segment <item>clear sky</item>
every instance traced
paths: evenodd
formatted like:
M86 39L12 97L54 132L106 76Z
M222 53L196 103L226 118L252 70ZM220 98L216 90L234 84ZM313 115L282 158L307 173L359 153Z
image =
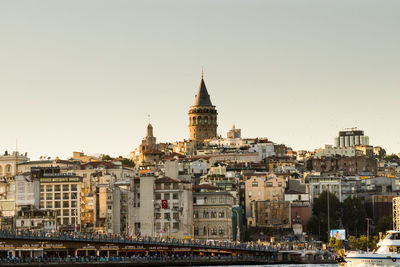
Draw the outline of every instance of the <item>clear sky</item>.
M201 66L205 68L205 81L213 103L218 108L218 133L224 136L234 123L240 129L244 137L267 137L274 142L283 143L296 149L312 149L333 143L333 139L342 128L357 126L370 136L370 144L382 146L391 152L400 152L400 126L398 122L400 89L400 0L323 1L319 0L283 0L237 1L233 0L169 1L98 0L28 1L1 0L0 5L0 73L1 113L0 150L14 150L17 137L21 153L27 151L33 160L41 155L67 157L74 151L83 151L88 154L105 153L113 156L126 155L137 147L145 133L147 114L151 114L151 121L158 141L174 141L188 138L188 109L193 102L200 80Z

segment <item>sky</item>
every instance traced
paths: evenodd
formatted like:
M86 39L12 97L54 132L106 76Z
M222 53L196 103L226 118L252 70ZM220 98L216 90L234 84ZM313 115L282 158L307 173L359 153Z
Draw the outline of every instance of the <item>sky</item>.
M171 142L189 138L187 111L193 103L200 82L202 66L209 94L218 111L218 133L224 137L233 124L242 129L242 137L265 137L277 143L283 143L295 149L312 150L331 143L342 128L357 127L370 137L370 144L382 146L389 152L400 153L400 125L397 120L400 91L400 1L394 0L296 0L227 0L175 1L169 0L151 1L53 0L27 1L1 0L0 5L0 86L1 112L0 151L15 150L17 138L19 152L27 152L31 160L44 156L66 158L72 156L72 151L82 151L88 154L100 153L126 156L138 146L145 134L149 114L158 142Z

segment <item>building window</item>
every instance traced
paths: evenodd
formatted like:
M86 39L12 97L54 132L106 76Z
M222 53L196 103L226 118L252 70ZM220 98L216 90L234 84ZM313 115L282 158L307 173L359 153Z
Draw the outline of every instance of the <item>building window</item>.
M77 186L78 185L75 184L71 185L71 191L77 191Z
M173 193L173 199L177 200L178 198L178 193Z
M52 200L52 193L47 193L46 196L46 200Z
M198 227L194 227L194 235L197 236L199 235L199 228Z
M164 189L171 189L171 184L169 183L165 183L164 185Z
M46 208L53 208L53 202L47 202L46 204Z
M63 185L62 189L63 187L63 191L69 191L69 185Z
M161 200L161 194L160 193L156 193L155 199L157 200Z
M55 198L56 200L60 200L61 198L61 193L55 193Z
M67 201L63 201L63 208L68 208L69 206L69 202Z
M249 191L248 194L250 198L252 195L252 191Z
M169 200L170 198L170 194L168 193L164 193L164 200Z
M59 185L55 185L54 187L54 191L58 192L61 191L61 186Z
M161 183L156 183L156 190L161 190L162 188L161 187Z
M217 235L217 227L213 227L212 230L211 234L213 235Z
M220 235L224 235L225 233L225 229L222 227L219 228L219 233Z
M199 214L197 210L195 211L194 212L194 218L199 218Z
M44 192L45 191L45 187L46 186L42 185L40 187L40 192Z
M271 182L267 182L266 185L268 187L272 187L273 185L273 183Z
M156 213L156 219L161 219L161 213Z
M206 236L207 234L207 229L205 225L203 228L203 235Z
M55 201L55 208L60 208L61 206L61 205L60 201Z
M52 185L47 185L46 188L47 193L48 192L52 192L52 188L53 190Z
M179 187L178 183L174 183L173 185L173 189L179 189Z
M219 218L224 218L225 216L224 212L222 211L220 212L219 213Z
M278 186L281 187L282 187L282 182L278 182Z
M69 199L69 193L63 193L63 199Z
M170 213L164 213L164 219L169 220L170 220Z
M179 220L179 213L173 213L173 219L175 220Z
M257 181L253 181L252 183L252 187L258 187L258 182Z
M173 229L179 229L179 222L174 222L173 225Z
M216 218L217 216L217 212L213 211L212 213L211 211L211 218Z

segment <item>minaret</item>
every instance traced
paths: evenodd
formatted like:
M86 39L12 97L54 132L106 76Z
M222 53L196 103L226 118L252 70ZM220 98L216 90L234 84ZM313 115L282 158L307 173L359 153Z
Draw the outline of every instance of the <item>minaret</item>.
M202 142L206 139L217 137L217 112L216 108L212 104L205 84L203 74L203 70L202 72L200 85L195 99L194 105L191 106L189 112L189 128L190 140Z

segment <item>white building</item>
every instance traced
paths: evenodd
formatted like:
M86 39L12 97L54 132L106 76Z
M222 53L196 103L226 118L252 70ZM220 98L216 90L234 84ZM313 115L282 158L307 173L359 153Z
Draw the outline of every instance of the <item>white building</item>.
M34 179L29 175L16 175L15 178L15 201L17 210L23 206L32 206L39 210L40 200L40 182L38 179Z

